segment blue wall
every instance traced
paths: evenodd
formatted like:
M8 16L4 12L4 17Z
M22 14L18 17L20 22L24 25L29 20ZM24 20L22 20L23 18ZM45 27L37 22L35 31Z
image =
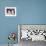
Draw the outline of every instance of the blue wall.
M46 0L0 0L0 44L3 43L5 44L6 43L7 45L8 41L7 37L9 33L10 32L16 32L17 34L17 24L46 24ZM17 9L17 16L15 17L6 17L5 14L5 7L7 6L16 7ZM17 44L17 39L16 42Z

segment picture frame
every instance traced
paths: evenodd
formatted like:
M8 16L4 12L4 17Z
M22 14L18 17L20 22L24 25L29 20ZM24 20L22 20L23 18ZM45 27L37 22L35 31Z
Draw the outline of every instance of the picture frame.
M16 7L5 7L5 16L16 16Z
M19 42L23 40L26 40L27 41L27 40L31 40L31 41L46 41L46 24L20 24L18 25L18 37L19 39L18 40ZM24 34L24 32L27 34ZM25 36L27 36L26 39ZM29 31L27 32L27 30ZM25 31L26 31L26 32ZM23 34L24 34L24 35Z

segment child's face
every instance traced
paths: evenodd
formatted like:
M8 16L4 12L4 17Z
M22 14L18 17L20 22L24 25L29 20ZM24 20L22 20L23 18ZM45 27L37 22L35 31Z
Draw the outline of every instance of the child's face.
M15 14L13 9L12 11L12 15L14 15Z
M10 9L8 12L9 16L11 13Z

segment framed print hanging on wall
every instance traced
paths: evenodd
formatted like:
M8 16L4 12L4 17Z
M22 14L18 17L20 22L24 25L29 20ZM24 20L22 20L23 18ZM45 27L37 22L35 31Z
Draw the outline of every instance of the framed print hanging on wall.
M5 7L5 16L16 16L16 7Z

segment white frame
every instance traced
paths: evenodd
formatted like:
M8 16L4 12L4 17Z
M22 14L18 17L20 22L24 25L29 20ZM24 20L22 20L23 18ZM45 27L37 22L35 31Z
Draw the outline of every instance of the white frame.
M15 15L9 15L12 16L16 16L16 7L5 7L5 12L5 16L9 16L6 11L8 11L6 9L15 9Z
M20 25L18 25L18 43L20 43Z
M21 39L20 38L20 26L23 25L32 25L30 24L18 24L18 42L19 44ZM34 40L37 41L46 41L46 40ZM34 27L36 25L35 23ZM42 24L41 26L43 26ZM42 29L45 29L46 30L45 28ZM38 24L37 25L38 27ZM45 26L46 26L46 25L45 24Z

